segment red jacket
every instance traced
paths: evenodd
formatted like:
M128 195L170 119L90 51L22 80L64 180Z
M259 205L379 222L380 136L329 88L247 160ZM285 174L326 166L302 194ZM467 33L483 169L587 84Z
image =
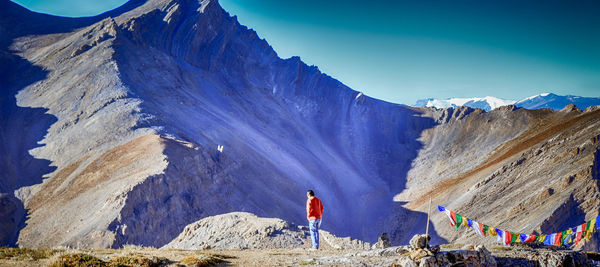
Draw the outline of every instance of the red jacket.
M307 199L306 208L307 214L307 218L309 221L317 219L321 219L324 209L323 205L321 201L321 200L314 196Z

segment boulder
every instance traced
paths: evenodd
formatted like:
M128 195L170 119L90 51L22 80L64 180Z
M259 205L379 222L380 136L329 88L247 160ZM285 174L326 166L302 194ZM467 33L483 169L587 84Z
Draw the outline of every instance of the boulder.
M416 249L420 249L427 248L428 246L428 242L430 241L431 237L428 235L416 235L412 237L409 243L412 248L416 250Z
M382 233L380 237L378 239L377 244L376 242L373 246L374 249L379 249L391 247L392 245L390 241L389 237L387 233Z

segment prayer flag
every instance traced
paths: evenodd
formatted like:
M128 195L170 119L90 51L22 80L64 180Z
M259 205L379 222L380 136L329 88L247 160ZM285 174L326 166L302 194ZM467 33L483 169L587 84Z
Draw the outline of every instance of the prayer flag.
M562 233L560 232L553 234L554 240L553 245L558 246L562 245L561 244L562 237Z
M586 228L586 224L588 223L583 223L583 224L577 227L576 236L576 246L581 241L583 234L583 232Z
M526 239L527 241L528 235L526 234L520 234L520 241L521 243L525 243Z
M537 237L537 236L533 234L529 234L528 236L527 234L527 238L522 242L530 243L535 241Z
M545 241L547 237L547 235L539 235L537 241L541 243L545 243Z
M513 234L508 231L503 231L503 245L506 246L510 246L513 236L511 235Z
M543 243L547 245L553 245L554 243L555 235L557 234L549 234L551 235L547 235L546 238L545 238Z
M456 228L458 229L461 224L462 226L462 216L458 214L455 213L456 221Z
M568 242L568 238L570 237L570 233L572 233L572 230L571 229L567 229L562 232L561 240L561 244L565 244L565 246Z
M568 236L563 239L564 240L563 243L565 246L569 246L569 244L573 243L572 240L572 238L574 234L573 233L569 233L566 235Z
M511 243L520 243L520 233L511 233L512 235Z
M486 236L484 231L483 230L483 224L479 222L474 221L473 223L473 227L478 235L485 237Z
M503 230L496 228L495 227L495 231L497 234L497 242L502 243L504 243L503 238L504 238L504 234Z
M597 222L597 218L592 219L588 224L587 222L587 228L585 236L585 239L589 241L594 231L594 228Z
M496 228L490 227L489 226L488 234L491 236L497 236ZM483 226L486 227L488 226Z
M444 211L448 217L450 221L451 226L456 226L456 219L455 214L451 211L444 209ZM444 207L438 206L442 208Z
M444 212L445 210L445 208L439 205L438 204L438 209L440 212Z
M472 221L466 217L464 217L463 220L463 226L467 228L471 228L470 227L469 221Z

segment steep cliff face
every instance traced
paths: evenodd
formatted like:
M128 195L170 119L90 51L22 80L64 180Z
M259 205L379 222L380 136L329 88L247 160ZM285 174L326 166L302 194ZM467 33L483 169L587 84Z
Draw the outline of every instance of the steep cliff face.
M251 212L262 217L276 217L298 224L305 224L305 191L312 188L325 204L324 230L373 242L383 232L388 232L394 243L406 243L413 233L425 230L425 199L434 192L437 203L448 201L451 193L463 196L452 207L477 210L471 190L465 190L485 178L485 172L511 162L516 155L558 134L589 138L593 128L598 117L596 110L583 113L522 110L509 107L487 113L469 108L445 109L417 109L376 100L360 94L295 57L281 60L267 42L229 16L215 1L171 0L132 1L118 9L93 18L67 19L32 13L5 1L0 3L17 15L1 18L3 79L0 150L2 154L0 184L2 205L0 222L7 230L0 233L0 242L30 247L70 246L87 247L119 247L125 244L164 246L181 233L186 225L206 217L237 211ZM586 195L573 194L572 201L564 197L548 200L547 208L575 202L590 207L594 204ZM513 203L504 191L493 191L492 182L477 189L502 202ZM437 235L440 217L434 217L434 240L441 242L458 238L443 230ZM507 166L516 173L504 172L502 183L516 179L521 163ZM39 27L6 29L26 17ZM570 192L594 185L588 181L569 184ZM552 130L556 122L565 122L569 133ZM559 165L570 171L582 169L561 161ZM495 222L510 226L517 221L503 221L499 216ZM552 170L552 163L530 175ZM553 220L549 211L537 218ZM544 136L536 136L537 130L549 128ZM577 164L586 165L590 157L583 157ZM582 213L591 216L593 208L584 208ZM592 145L582 151L591 153ZM547 155L558 156L553 149Z
M121 229L120 242L163 244L190 222L202 217L230 211L251 211L262 216L274 216L300 223L304 221L303 207L305 190L312 187L327 205L327 222L324 227L339 235L350 235L373 240L385 229L381 222L391 214L393 193L402 189L404 177L420 145L417 140L420 130L434 125L431 119L419 117L409 108L364 97L357 97L358 93L295 58L281 61L265 41L230 17L214 2L179 1L163 4L160 9L123 22L126 30L116 41L116 58L125 83L143 99L142 110L150 112L157 118L156 125L164 129L163 134L198 145L200 150L214 158L216 167L202 165L208 155L196 160L190 153L166 149L170 164L162 176L146 182L135 188L131 195L154 193L150 199L131 197L114 227ZM147 232L131 225L156 225L154 240L148 240ZM166 215L155 217L134 212L135 207L153 203L147 212ZM173 226L169 235L159 234L167 223ZM161 199L186 204L174 206L162 205ZM176 168L195 161L196 168ZM218 145L224 146L224 152L214 155ZM159 29L145 34L138 29ZM204 186L207 180L217 183L211 187ZM188 192L181 193L181 186L189 187ZM206 168L216 170L206 175Z

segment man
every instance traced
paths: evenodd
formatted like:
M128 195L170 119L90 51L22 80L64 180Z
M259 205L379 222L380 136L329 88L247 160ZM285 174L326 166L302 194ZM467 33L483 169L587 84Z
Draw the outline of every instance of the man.
M307 190L307 202L306 204L307 218L309 222L309 227L313 248L314 249L319 249L319 235L318 231L320 227L322 216L324 209L323 205L320 199L316 197L312 190Z

